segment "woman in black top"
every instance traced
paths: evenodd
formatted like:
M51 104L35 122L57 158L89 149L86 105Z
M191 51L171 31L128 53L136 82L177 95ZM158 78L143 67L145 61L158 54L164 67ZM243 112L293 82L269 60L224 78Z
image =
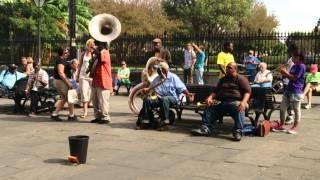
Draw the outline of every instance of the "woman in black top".
M57 101L56 106L56 110L52 113L51 118L52 119L56 121L62 121L59 117L59 112L67 101L67 98L68 90L72 88L72 84L70 80L71 78L72 80L71 65L65 60L67 59L69 55L69 51L67 49L59 48L57 52L59 54L58 55L55 60L54 75L55 80L54 83L56 89L58 94L60 95L60 99ZM74 114L74 105L72 104L68 104L69 108L69 115L68 120L71 121L76 121L77 119L75 115Z

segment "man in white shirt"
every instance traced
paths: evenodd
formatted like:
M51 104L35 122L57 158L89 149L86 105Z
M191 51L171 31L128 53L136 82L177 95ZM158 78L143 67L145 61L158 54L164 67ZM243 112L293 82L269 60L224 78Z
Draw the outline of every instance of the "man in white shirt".
M36 63L33 63L34 70L31 73L28 78L28 82L25 91L26 94L30 94L30 101L31 101L29 117L34 117L36 114L38 104L39 100L39 96L38 92L42 90L42 89L49 88L48 81L49 83L49 77L46 71L42 69L40 64Z
M256 75L254 80L254 84L250 87L272 87L272 82L273 78L272 73L271 71L267 70L267 64L263 62L262 61L259 65L259 71Z
M188 83L193 84L193 76L194 66L196 62L196 53L194 51L191 43L187 43L186 48L184 52L184 67L183 65L184 73L184 83Z

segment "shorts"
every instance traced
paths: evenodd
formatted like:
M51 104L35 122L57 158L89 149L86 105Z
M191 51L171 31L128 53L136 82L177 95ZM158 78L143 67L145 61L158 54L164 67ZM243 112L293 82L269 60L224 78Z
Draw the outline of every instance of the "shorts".
M58 79L55 79L54 84L55 87L58 95L60 95L60 98L65 101L67 101L67 97L69 88L67 84L62 80Z

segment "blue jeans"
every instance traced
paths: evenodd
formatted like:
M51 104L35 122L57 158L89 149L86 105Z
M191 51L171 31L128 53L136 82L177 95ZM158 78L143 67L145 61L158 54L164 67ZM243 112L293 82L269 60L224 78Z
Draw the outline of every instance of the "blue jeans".
M249 78L249 82L254 82L254 81L256 74L256 69L246 69L247 74L249 75L248 80Z
M148 99L150 98L145 98L143 101L143 106L139 114L139 118L145 123L149 123L152 124L154 120L154 118L153 109L158 107L160 108L160 112L159 115L161 120L169 120L169 114L170 106L176 105L177 104L177 100L172 96L163 96L165 97L158 98L154 100Z
M196 75L196 80L197 84L202 85L204 84L203 78L203 74L204 70L203 68L201 69L195 69Z
M272 87L272 83L270 82L266 82L264 83L254 84L250 86L253 87L263 87L267 88L268 87Z
M245 112L239 112L238 107L239 109L240 101L228 101L226 102L221 102L221 103L217 105L211 106L205 109L202 118L202 127L206 129L211 133L214 126L216 122L226 114L229 113L233 119L235 123L234 126L234 130L242 130L244 125L245 116Z

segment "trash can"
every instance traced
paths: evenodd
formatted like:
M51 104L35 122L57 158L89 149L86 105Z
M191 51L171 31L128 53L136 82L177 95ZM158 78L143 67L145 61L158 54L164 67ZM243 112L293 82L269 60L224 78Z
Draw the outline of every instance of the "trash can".
M89 136L83 135L79 135L75 136L69 136L69 140L70 154L72 156L77 157L78 160L80 164L84 164L86 163L87 153L88 146Z

